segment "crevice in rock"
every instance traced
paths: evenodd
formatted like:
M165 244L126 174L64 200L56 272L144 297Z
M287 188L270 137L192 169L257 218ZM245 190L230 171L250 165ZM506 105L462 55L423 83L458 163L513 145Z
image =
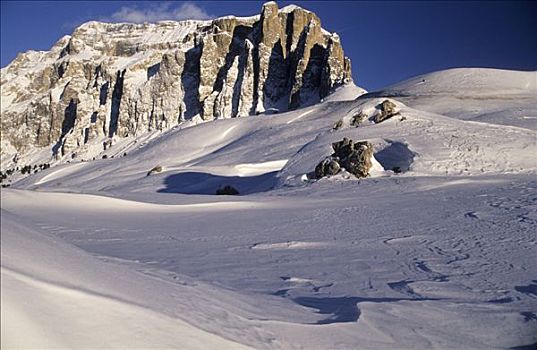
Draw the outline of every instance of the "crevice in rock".
M112 101L110 118L109 129L109 137L111 137L117 132L119 115L121 100L123 92L123 86L124 78L126 70L118 71L116 75L116 80L112 96Z
M254 24L254 29L253 31L255 39L253 42L254 46L252 50L253 70L253 96L251 109L249 114L256 114L257 110L257 106L259 97L259 73L260 69L259 60L259 46L261 34L259 32L261 28L261 21L259 21Z
M241 54L241 49L248 34L250 28L243 26L236 26L233 32L232 39L229 45L225 59L225 64L218 70L217 78L214 83L213 87L213 91L222 91L224 82L233 63L236 56Z
M263 87L263 93L264 109L267 110L271 108L275 108L279 110L283 107L288 107L286 106L280 106L279 101L288 94L288 89L287 78L288 68L287 70L288 63L284 56L281 38L273 46L269 60L267 77Z
M99 105L105 105L107 100L108 91L110 83L108 81L101 86L99 96Z
M70 82L68 82L64 87L59 97L59 100L63 100L65 94L70 84Z
M160 69L160 63L157 63L147 68L147 80L151 79L150 78L158 73Z
M95 88L99 87L98 86L98 78L102 76L102 67L101 65L97 65L95 68L95 70L94 79L92 79L94 82L92 87Z
M54 156L58 155L61 150L63 156L64 154L63 146L65 139L66 135L73 130L75 124L77 112L77 100L71 99L68 105L64 111L64 117L62 123L61 130L61 134L58 140L51 150Z
M331 69L329 63L331 47L333 44L331 39L327 47L324 51L324 55L323 59L321 63L320 82L319 87L319 96L321 99L327 96L335 86L332 86L330 81Z
M308 31L307 26L301 33L296 47L294 51L289 54L290 64L290 72L293 72L289 76L289 86L291 87L289 103L289 108L295 108L299 105L300 101L299 94L299 89L296 89L297 81L299 77L297 76L298 70L298 64L300 60L299 58L303 57L304 55Z
M69 61L65 61L56 66L57 76L58 74L58 79L61 79L65 73L66 70L69 64Z
M200 60L202 52L203 43L199 43L185 53L185 60L184 69L181 75L181 80L185 94L184 97L185 111L184 115L187 119L191 118L200 113L201 106L199 99L200 74Z
M85 128L84 131L84 144L86 144L89 140L89 133L90 129L89 128Z
M152 106L151 111L149 117L149 131L152 131L154 126L155 114L155 102L153 99L152 104Z
M317 103L320 99L321 78L326 54L326 49L319 44L315 44L311 49L307 66L302 76L302 83L298 91L295 96L295 104L291 107L295 108L307 104Z
M67 44L61 51L58 58L60 59L69 54L70 52L69 48L69 44Z
M238 68L238 76L233 87L232 106L232 117L236 117L239 112L239 108L242 85L243 85L244 77L248 59L248 51L246 47L246 42L244 42L242 51L239 57Z
M293 24L295 15L294 12L290 12L287 17L286 22L285 33L286 31L286 53L287 53L286 57L289 57L288 56L291 51L293 35L292 36Z
M75 99L71 99L68 105L65 109L64 114L64 119L62 123L62 129L61 138L63 138L69 131L73 129L75 123L77 112L77 102Z
M232 106L232 112L231 117L235 117L238 113L238 108L240 96L240 88L242 84L247 58L245 57L247 52L246 45L246 40L252 31L252 28L246 26L240 25L234 28L231 41L228 48L224 65L219 70L213 86L213 91L222 92L224 83L230 78L229 75L230 70L237 56L239 56L239 63L237 69L237 78L234 84L231 104Z

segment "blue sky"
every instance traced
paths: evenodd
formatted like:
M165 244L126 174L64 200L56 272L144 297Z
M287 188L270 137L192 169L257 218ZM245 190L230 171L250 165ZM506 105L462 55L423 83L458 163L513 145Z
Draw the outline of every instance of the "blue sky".
M537 70L537 5L533 2L500 1L482 2L462 1L458 2L346 1L278 1L280 7L294 3L317 13L326 29L340 33L346 55L352 59L354 81L361 86L373 90L422 73L453 67L489 67L524 70ZM251 1L144 2L116 1L75 1L71 2L37 1L1 1L1 66L5 66L19 53L29 49L47 50L63 35L70 34L77 25L90 20L125 21L154 21L164 19L211 18L229 14L242 15L258 14L263 2Z

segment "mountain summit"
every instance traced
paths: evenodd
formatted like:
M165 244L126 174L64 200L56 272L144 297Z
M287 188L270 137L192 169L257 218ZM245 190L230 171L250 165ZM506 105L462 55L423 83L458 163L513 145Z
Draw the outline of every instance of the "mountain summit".
M2 163L35 149L46 147L48 153L58 158L66 156L75 157L77 153L97 154L120 138L141 135L150 131L168 129L186 120L203 121L287 110L315 103L330 93L334 88L351 80L350 61L344 54L338 35L324 31L316 14L296 6L289 6L279 9L275 1L264 4L260 15L249 17L228 16L208 21L164 21L154 24L104 23L92 21L79 26L71 36L62 37L49 51L31 51L21 54L2 71Z

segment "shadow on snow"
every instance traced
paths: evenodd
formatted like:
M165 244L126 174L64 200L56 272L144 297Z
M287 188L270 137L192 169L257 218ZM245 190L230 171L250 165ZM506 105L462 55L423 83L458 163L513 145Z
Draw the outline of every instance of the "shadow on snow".
M319 314L331 315L324 319L317 321L317 324L325 324L349 322L356 322L359 318L361 313L357 303L366 302L373 302L380 303L406 301L423 301L440 300L433 298L421 298L417 299L409 298L373 298L351 297L323 297L319 298L315 297L300 297L292 299L296 303L309 308L317 309Z
M164 179L165 188L158 190L158 192L165 193L198 194L204 194L215 195L217 190L225 186L231 186L238 190L239 194L242 195L263 192L267 191L273 188L277 181L276 174L279 172L275 171L255 176L228 176L218 175L202 172L184 172L173 174Z

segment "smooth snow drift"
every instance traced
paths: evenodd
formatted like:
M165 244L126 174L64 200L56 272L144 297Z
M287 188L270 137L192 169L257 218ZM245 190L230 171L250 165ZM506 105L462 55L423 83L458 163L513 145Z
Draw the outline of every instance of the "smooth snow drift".
M523 127L537 130L537 117L535 113L535 101L537 97L537 72L520 72L494 69L474 68L459 68L425 74L394 85L375 93L373 95L392 97L416 109L442 114L452 118Z

